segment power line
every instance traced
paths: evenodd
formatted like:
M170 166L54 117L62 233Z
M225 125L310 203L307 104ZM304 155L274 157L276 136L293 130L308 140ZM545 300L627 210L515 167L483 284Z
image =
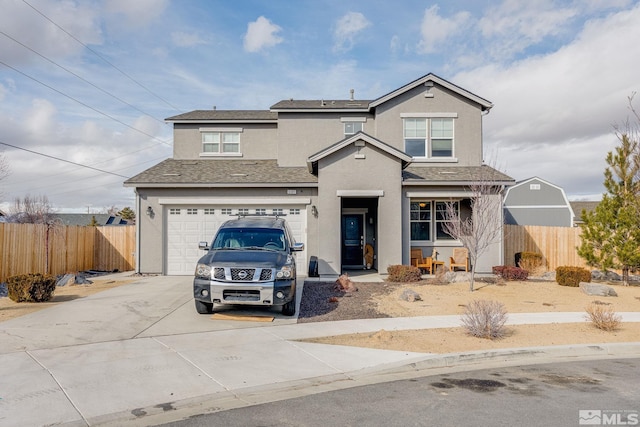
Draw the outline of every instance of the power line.
M78 39L66 30L55 22L42 12L32 5L25 0L21 0L39 14L81 45L99 58L122 74L124 76L145 90L149 93L169 106L175 110L180 111L179 109L146 87L129 75L119 68L95 51Z
M0 30L0 34L1 34L18 44L39 56L47 61L79 79L82 81L99 90L105 94L117 100L141 113L152 118L157 121L165 125L167 123L157 118L146 112L141 110L133 105L87 80L70 70L38 52L14 38L11 36Z
M129 179L130 177L122 175L112 172L100 169L71 161L53 156L31 150L10 144L0 141L0 144L31 153L67 163L86 168L100 172L108 174L117 176L122 178Z
M0 61L0 64L5 65L5 66L42 85L86 107L127 127L138 132L155 140L162 142L163 144L170 145L166 142L161 140L155 136L147 133L128 124L116 118L93 107L43 82L33 77L2 61Z

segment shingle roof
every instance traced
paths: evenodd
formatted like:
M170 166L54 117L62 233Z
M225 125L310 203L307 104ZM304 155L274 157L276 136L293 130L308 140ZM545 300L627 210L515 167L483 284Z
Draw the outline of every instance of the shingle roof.
M215 184L255 186L257 184L317 184L317 177L311 174L306 167L279 167L276 160L216 159L182 160L168 159L125 181L125 186L143 186L147 184L177 185L181 186Z
M267 121L277 121L277 113L267 110L196 110L189 112L167 118L165 120L170 122L179 121L248 121L252 120Z
M296 100L291 99L287 100L283 100L271 106L271 110L292 110L303 109L307 110L311 109L332 110L350 110L348 109L359 110L368 109L371 101L367 100Z
M598 201L571 201L570 204L575 216L575 221L582 221L582 211L584 210L588 212L593 212L596 208L600 202Z
M486 165L478 166L408 166L403 172L403 180L405 184L416 184L416 185L428 183L457 184L465 184L488 181L503 184L514 184L514 179L503 173Z

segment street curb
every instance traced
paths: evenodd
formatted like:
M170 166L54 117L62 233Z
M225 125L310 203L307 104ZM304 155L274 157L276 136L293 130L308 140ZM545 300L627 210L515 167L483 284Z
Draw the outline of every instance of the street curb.
M233 391L229 391L172 402L160 403L153 406L118 413L106 414L86 420L92 426L143 426L161 424L196 416L327 392L381 383L453 372L470 371L491 368L596 359L611 359L640 357L640 342L620 343L590 344L516 348L487 351L477 351L443 354L428 354L411 362L397 362L359 370L331 375L265 385ZM69 426L86 425L75 422L63 425Z

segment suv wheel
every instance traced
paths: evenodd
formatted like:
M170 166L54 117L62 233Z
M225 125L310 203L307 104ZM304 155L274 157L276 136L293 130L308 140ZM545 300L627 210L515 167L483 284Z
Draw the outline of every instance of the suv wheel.
M286 316L292 316L295 314L296 310L296 298L295 293L291 301L283 305L282 310L282 314Z
M209 314L213 312L213 303L208 303L197 300L193 300L195 301L195 305L196 311L200 314Z

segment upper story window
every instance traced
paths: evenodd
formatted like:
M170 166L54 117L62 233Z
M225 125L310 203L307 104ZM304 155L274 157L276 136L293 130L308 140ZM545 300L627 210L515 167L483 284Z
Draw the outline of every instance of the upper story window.
M237 128L227 128L223 129L207 128L200 128L202 144L201 156L241 156L240 143L240 135L243 129Z
M363 123L361 122L344 122L344 135L352 135L363 130Z
M341 121L343 125L344 135L347 136L353 135L361 131L363 131L364 125L366 121L366 117L341 117Z
M405 152L415 158L452 158L454 154L454 117L410 117L406 116L404 120L403 128L404 132L404 140Z

